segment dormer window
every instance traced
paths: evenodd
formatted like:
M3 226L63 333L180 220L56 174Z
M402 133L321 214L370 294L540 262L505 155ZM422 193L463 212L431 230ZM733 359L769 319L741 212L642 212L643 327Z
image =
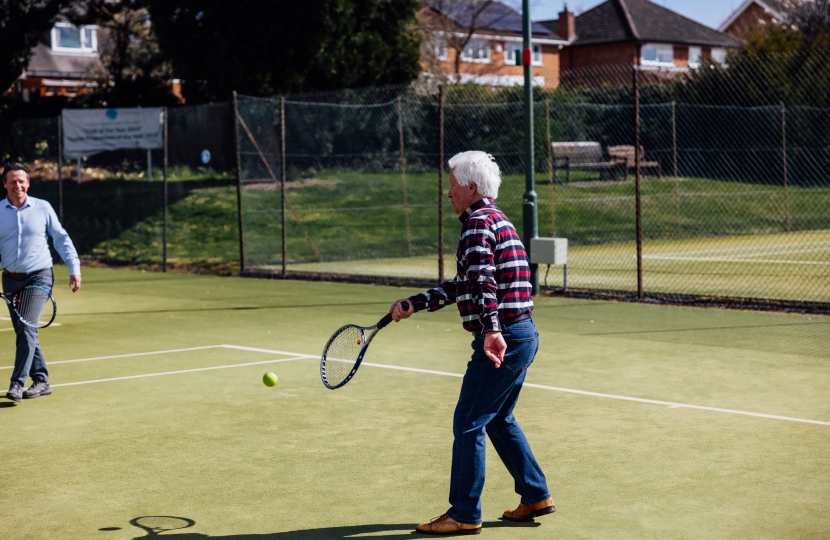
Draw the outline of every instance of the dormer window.
M97 53L97 26L83 26L77 27L67 23L60 22L55 24L51 32L52 50L56 52L81 53Z

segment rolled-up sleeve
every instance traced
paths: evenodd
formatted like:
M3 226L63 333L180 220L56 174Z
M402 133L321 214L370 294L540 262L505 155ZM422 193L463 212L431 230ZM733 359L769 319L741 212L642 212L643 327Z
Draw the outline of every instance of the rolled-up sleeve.
M44 202L47 213L47 233L52 239L54 247L61 258L68 267L70 275L80 275L80 261L76 250L73 243L68 234L61 224L54 210L50 204Z

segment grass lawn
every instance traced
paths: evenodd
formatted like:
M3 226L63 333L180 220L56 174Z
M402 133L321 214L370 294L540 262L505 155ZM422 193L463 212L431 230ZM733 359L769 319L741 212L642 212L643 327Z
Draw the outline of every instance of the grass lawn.
M129 539L153 536L133 524L141 516L173 516L187 520L179 538L298 540L362 537L411 538L414 524L446 511L453 407L470 349L454 308L418 315L379 333L356 379L338 391L326 391L319 379L317 356L332 331L346 322L373 323L392 301L415 290L347 284L258 280L101 269L85 269L83 290L73 295L66 288L66 268L57 267L58 326L41 331L41 342L49 363L54 395L17 404L1 401L0 480L7 488L0 509L0 536L4 539ZM824 317L544 298L537 298L534 313L542 344L515 413L548 477L558 512L521 527L497 520L503 510L518 503L511 479L488 443L487 481L483 498L485 535L492 539L579 538L821 538L830 527L830 362L830 318ZM12 332L1 333L0 368L8 375L14 352ZM278 373L280 384L269 389L259 381L266 370Z

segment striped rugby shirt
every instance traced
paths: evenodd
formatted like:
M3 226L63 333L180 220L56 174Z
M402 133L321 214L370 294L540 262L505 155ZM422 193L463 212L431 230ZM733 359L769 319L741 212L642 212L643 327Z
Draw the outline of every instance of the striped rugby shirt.
M531 312L533 308L529 262L525 249L515 228L506 216L491 199L485 198L469 206L459 217L463 225L456 256L457 274L453 280L446 282L435 288L409 298L416 312L422 310L435 311L453 303L457 303L465 330L472 332L502 331L501 321Z

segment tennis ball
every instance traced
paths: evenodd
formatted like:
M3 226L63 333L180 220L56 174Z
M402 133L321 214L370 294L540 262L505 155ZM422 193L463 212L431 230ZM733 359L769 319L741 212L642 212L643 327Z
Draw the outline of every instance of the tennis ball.
M278 382L278 378L273 372L268 372L263 375L263 382L266 386L271 387L275 386Z

